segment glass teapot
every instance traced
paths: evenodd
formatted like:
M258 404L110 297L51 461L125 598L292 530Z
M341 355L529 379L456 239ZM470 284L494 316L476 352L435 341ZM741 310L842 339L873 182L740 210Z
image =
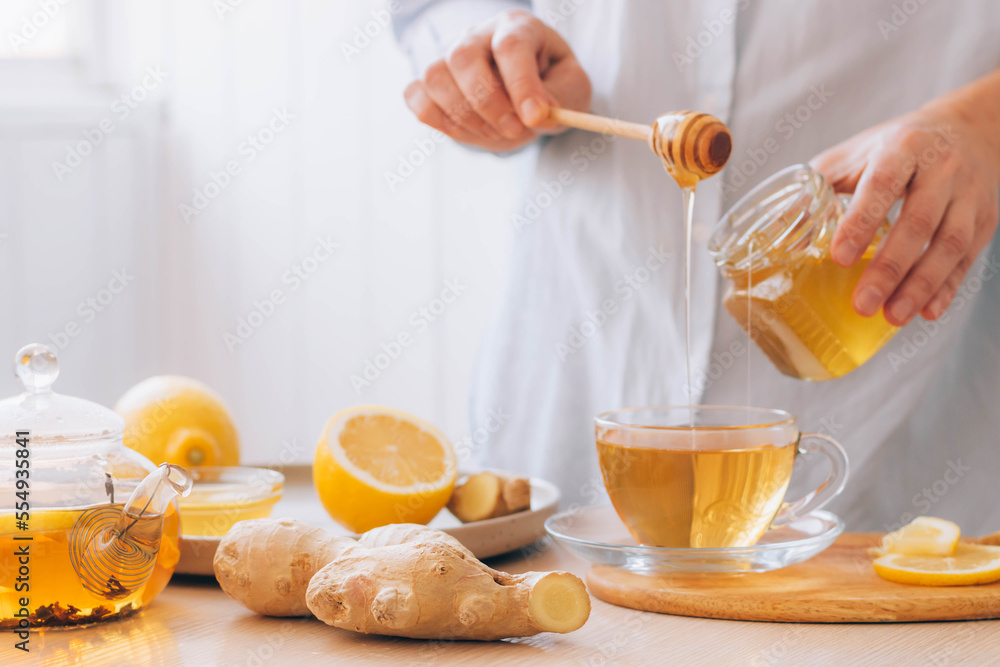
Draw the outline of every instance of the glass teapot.
M123 445L124 420L114 412L93 402L54 393L50 388L59 373L55 352L44 345L32 344L19 350L14 363L15 373L23 385L23 393L0 402L0 629L24 630L51 626L76 626L127 616L150 602L165 587L178 560L180 524L175 497L189 493L193 479L184 468L169 464L158 466Z

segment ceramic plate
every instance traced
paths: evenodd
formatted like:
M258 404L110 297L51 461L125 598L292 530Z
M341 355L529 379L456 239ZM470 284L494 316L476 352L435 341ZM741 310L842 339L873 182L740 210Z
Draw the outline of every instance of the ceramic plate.
M738 573L774 570L806 560L826 549L844 529L843 522L834 514L824 511L816 511L779 528L768 531L757 544L751 547L707 548L668 548L639 545L627 530L611 505L587 507L554 515L545 522L545 529L555 541L572 553L594 564L616 566L639 573L719 572Z
M531 478L531 506L530 510L498 518L463 524L446 510L442 510L429 525L442 530L457 538L480 559L498 555L527 546L545 535L545 521L557 511L560 494L554 484L535 478ZM289 466L282 470L286 478L284 494L273 510L272 518L295 518L340 535L352 534L332 520L322 506L313 488L309 466ZM213 575L212 562L221 537L186 537L182 538L180 559L175 571L180 574Z

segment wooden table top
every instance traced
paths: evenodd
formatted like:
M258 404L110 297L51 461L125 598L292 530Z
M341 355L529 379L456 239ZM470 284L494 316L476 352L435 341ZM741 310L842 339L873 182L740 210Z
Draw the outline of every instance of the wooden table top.
M14 634L0 632L0 664L113 666L242 665L247 667L367 664L444 665L497 664L561 664L596 665L675 664L724 666L905 664L910 665L1000 665L1000 621L885 624L823 625L742 622L669 616L620 608L594 599L592 615L582 630L566 635L544 634L525 639L496 642L439 642L365 636L327 626L314 619L261 618L224 595L212 578L177 577L149 607L132 618L75 630L50 630L32 634L30 657L13 655ZM585 575L587 564L543 541L533 550L489 560L493 567L513 572L562 569Z

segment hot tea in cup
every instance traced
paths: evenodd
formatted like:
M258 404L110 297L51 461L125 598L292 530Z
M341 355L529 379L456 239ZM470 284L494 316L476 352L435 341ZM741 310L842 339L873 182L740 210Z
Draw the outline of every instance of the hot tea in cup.
M753 546L767 529L820 508L841 492L847 479L848 463L846 453L836 441L822 434L801 434L795 417L782 410L721 406L635 408L604 413L595 419L598 458L605 485L617 513L639 543L663 547L704 548ZM797 501L784 501L797 454L809 451L822 452L831 463L831 472L824 484Z

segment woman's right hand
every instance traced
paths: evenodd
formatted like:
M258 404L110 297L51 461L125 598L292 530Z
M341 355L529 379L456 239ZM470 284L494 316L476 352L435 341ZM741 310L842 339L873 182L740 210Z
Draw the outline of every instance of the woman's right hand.
M420 121L461 142L496 152L506 152L519 148L533 140L541 133L555 133L565 129L548 121L549 106L555 106L582 111L588 110L591 98L590 81L568 45L557 32L528 12L516 10L503 13L469 31L450 51L447 56L431 64L420 79L413 81L406 89L404 95L407 104Z

